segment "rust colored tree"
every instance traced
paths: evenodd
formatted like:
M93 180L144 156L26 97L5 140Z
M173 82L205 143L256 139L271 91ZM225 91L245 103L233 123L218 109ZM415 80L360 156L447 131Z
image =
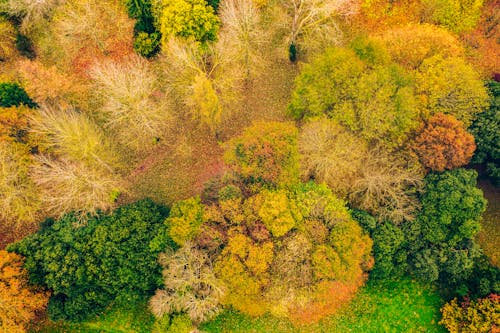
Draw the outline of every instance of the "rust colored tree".
M453 169L467 164L472 157L476 147L474 137L465 130L462 122L458 121L455 117L438 113L429 119L428 123L423 126L416 137L414 148L422 163L426 167L435 171L441 171Z

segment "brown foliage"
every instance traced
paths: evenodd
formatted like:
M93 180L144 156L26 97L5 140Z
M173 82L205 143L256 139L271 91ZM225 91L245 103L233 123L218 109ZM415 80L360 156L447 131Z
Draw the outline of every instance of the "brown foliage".
M23 262L21 257L15 254L0 250L0 331L4 332L17 333L27 332L30 322L36 318L37 314L46 307L48 300L48 295L43 292L39 292L29 289L27 282L27 273L22 267Z
M462 122L458 121L454 116L438 113L431 118L421 129L415 140L414 149L424 166L432 170L438 171L442 171L460 167L467 164L472 157L476 146L474 141L474 137L465 130Z

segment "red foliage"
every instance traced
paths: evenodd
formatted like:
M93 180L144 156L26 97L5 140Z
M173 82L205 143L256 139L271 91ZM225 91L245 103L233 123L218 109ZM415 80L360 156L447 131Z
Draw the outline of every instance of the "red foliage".
M428 123L422 126L415 141L414 148L422 163L427 168L437 171L441 171L453 169L467 164L472 157L476 147L473 136L464 129L463 123L459 121L453 116L439 113L429 119Z

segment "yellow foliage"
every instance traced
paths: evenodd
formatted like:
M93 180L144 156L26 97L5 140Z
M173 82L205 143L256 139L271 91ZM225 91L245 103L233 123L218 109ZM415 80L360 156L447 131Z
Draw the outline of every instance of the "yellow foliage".
M302 218L294 202L288 198L285 191L279 191L273 192L269 191L265 191L260 194L265 198L263 203L258 211L258 214L264 224L275 237L279 237L283 236L293 228L297 225L296 224L301 222Z
M13 57L16 53L15 43L16 37L16 31L12 24L2 17L0 17L0 61L4 61L8 60Z

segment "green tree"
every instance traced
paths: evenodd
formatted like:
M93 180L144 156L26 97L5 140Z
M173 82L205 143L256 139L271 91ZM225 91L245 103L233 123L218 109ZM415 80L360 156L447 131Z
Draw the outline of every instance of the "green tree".
M437 113L451 114L464 123L465 127L468 128L477 115L487 107L489 98L487 91L477 72L461 58L451 57L447 58L437 55L424 61L420 67L416 75L416 90L421 100L424 112L423 118L426 119Z
M24 255L26 259L24 267L28 270L31 282L52 290L52 296L49 302L49 315L55 319L60 318L78 320L99 312L114 300L123 300L130 301L139 296L150 295L161 283L161 268L157 261L158 254L171 244L153 244L153 238L165 228L163 222L166 211L150 201L146 200L118 208L113 214L88 218L85 226L78 227L77 217L71 213L56 221L46 220L41 230L17 243L10 245L8 250Z
M28 95L25 90L16 83L11 83L5 82L0 84L0 107L7 107L25 105L32 108L36 107L37 105Z
M162 34L163 45L165 45L169 38L174 36L187 38L191 37L198 41L203 42L216 39L219 24L219 20L211 6L208 6L205 0L177 0L173 1L168 1L164 2L160 24L160 30Z
M408 244L412 249L412 266L416 274L426 279L433 281L439 278L450 283L455 283L466 280L473 271L475 259L479 257L481 253L478 247L474 244L473 239L480 228L480 220L486 206L486 201L481 190L476 187L477 172L473 170L457 169L440 173L431 173L426 176L424 192L421 198L422 204L422 209L416 220L409 223L407 234L408 238Z
M473 29L476 25L480 17L484 0L424 0L423 2L427 9L431 14L432 21L444 26L453 32L458 33Z
M193 239L200 231L200 227L203 222L203 206L200 201L200 197L195 197L176 202L172 207L170 215L166 220L165 223L169 228L169 235L178 245L182 245L186 242Z
M357 56L355 52L349 49L336 48L328 50L309 64L305 65L301 73L296 80L291 102L289 106L289 112L295 119L307 118L325 114L332 119L337 121L351 130L358 133L368 141L381 141L385 144L392 147L401 145L409 132L416 127L418 114L411 81L400 67L393 65L383 65L371 67Z
M497 185L500 185L500 83L491 80L487 85L492 95L491 104L489 109L479 114L470 129L475 138L477 148L472 161L474 163L481 163L487 164L488 174Z

